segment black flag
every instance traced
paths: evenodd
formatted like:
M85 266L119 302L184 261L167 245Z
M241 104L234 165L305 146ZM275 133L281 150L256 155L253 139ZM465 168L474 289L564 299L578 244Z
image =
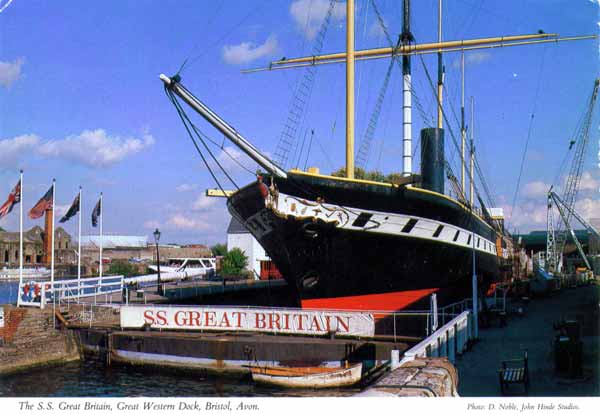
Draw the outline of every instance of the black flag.
M97 203L92 212L92 225L93 227L97 227L98 222L98 218L101 214L101 198Z
M68 211L66 213L58 222L63 223L67 221L79 212L80 199L80 195L78 194L74 200Z

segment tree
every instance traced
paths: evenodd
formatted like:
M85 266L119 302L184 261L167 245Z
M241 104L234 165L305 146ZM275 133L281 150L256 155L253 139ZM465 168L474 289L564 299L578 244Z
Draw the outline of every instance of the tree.
M234 248L225 254L221 263L221 273L224 275L237 275L241 273L243 269L247 266L248 262L248 258L240 248Z
M137 267L130 263L123 261L116 261L111 263L108 270L108 274L128 276L136 275L140 273L137 268Z
M355 179L360 179L372 181L377 182L386 182L394 184L398 184L402 178L402 174L398 173L391 173L386 176L380 171L376 170L368 172L363 169L359 167L355 167ZM331 173L332 176L341 177L346 177L346 171L345 167L343 167Z
M212 254L215 256L225 256L227 252L227 247L225 244L217 243L211 247Z

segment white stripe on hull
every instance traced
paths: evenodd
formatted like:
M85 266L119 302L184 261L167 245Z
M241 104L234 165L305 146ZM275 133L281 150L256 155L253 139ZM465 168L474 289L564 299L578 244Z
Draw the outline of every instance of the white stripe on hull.
M384 213L376 211L344 207L337 205L311 201L292 196L282 193L278 193L276 198L268 197L266 203L267 208L271 209L274 214L284 218L293 217L299 220L312 219L334 224L339 229L351 231L376 233L400 237L421 239L448 244L469 249L474 247L476 251L493 256L497 256L497 251L495 243L466 229L447 223L423 217L391 213ZM259 239L274 229L267 210L261 210L246 221L246 225L252 230L253 235ZM366 223L362 225L357 220L361 215L367 219ZM411 229L406 226L412 218L416 222Z

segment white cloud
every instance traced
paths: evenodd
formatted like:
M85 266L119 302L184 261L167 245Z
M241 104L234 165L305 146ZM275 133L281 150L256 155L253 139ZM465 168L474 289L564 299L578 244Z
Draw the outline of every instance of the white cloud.
M584 219L588 220L595 218L595 219L600 218L600 198L585 198L576 202L575 209Z
M465 67L477 65L483 63L491 58L491 53L483 51L479 51L477 52L467 52L465 55ZM461 60L462 59L458 58L453 61L452 66L455 68L459 68L461 65ZM516 77L516 74L513 75Z
M177 229L186 230L195 230L206 231L211 229L211 225L205 219L201 218L187 217L182 214L174 214L167 220L167 224L173 228Z
M519 232L545 228L547 219L547 206L544 198L537 201L529 201L521 203L515 207L514 211L511 211L513 206L509 205L500 206L504 209L505 215L508 219L507 224L511 227L517 228Z
M594 178L588 170L582 173L581 179L579 185L579 189L582 191L593 191L597 192L600 191L600 180Z
M64 216L70 207L70 204L58 205L60 204L55 204L55 219L58 220Z
M245 64L266 56L272 56L278 51L278 44L277 35L271 34L265 41L264 43L258 46L251 42L243 42L237 45L225 45L223 48L223 57L225 61L230 64Z
M369 35L373 37L381 37L385 36L385 32L383 28L379 22L379 20L373 22L370 27L369 30ZM389 27L385 21L384 19L384 24L388 27Z
M93 167L105 167L116 163L128 156L137 153L154 144L154 139L151 135L145 134L140 138L112 136L107 135L104 129L97 129L95 130L85 130L81 134L70 136L60 140L50 140L41 145L38 150L39 154L46 157L57 157L72 160Z
M193 204L192 209L198 211L205 211L216 204L217 200L216 198L207 196L203 192L196 200Z
M547 195L550 185L544 182L540 181L535 181L527 183L523 188L522 193L525 197L531 199L536 199L541 198L545 199Z
M40 141L39 137L33 134L23 135L8 139L0 139L0 168L12 167L18 165L25 155L33 151L38 145Z
M22 76L21 68L24 63L25 62L23 58L19 58L12 62L8 62L0 61L0 84L6 87L10 86Z
M290 13L295 22L298 29L309 39L313 40L327 14L329 7L329 0L295 0L290 7ZM336 2L333 8L332 15L333 21L345 19L346 13L346 7L345 2Z
M160 227L160 222L156 220L148 220L143 223L143 227L146 229L155 229Z
M176 187L176 191L179 192L187 192L195 190L198 187L197 184L189 184L185 183Z

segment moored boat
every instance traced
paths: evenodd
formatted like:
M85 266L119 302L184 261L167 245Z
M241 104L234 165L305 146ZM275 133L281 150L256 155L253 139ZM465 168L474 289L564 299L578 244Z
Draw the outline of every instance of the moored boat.
M293 388L328 388L345 387L355 385L361 380L362 368L362 362L344 367L266 367L254 366L250 367L253 381L260 384L280 387Z

